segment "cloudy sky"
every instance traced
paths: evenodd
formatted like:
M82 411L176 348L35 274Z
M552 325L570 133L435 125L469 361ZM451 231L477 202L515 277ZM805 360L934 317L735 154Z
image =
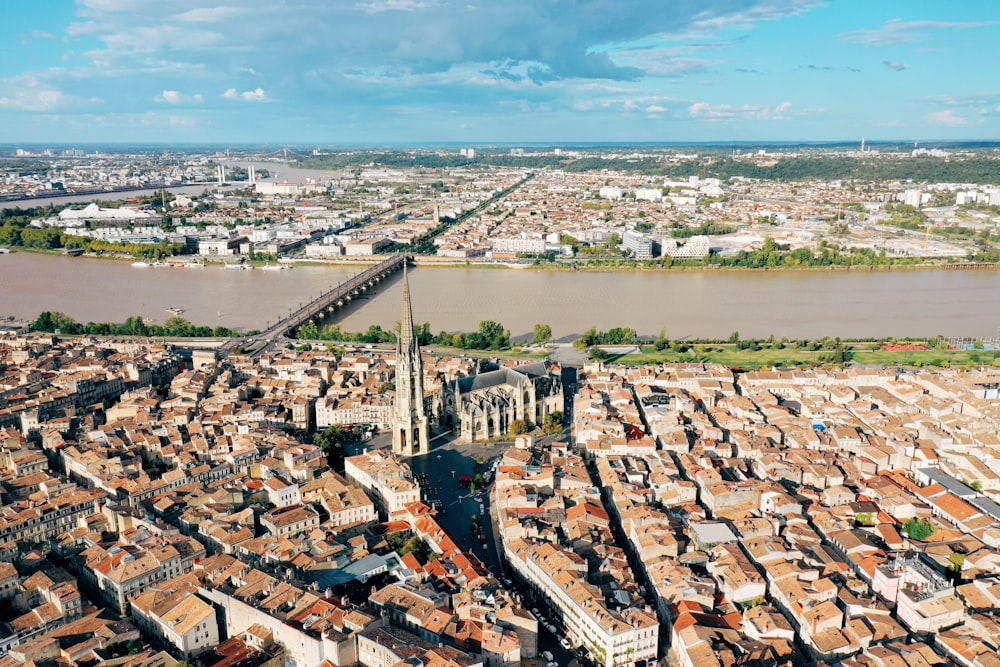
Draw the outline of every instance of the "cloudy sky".
M1000 36L1000 5L993 0L574 0L238 0L13 0L5 2L0 44L0 142L288 142L318 144L422 142L718 141L908 139L1000 139L1000 87L995 64Z

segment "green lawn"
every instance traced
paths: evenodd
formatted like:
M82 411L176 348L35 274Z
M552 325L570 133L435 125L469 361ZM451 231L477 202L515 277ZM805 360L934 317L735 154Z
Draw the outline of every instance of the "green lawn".
M831 350L805 350L787 346L783 349L765 347L759 350L741 350L731 344L707 344L694 346L686 352L678 352L670 350L657 351L651 346L642 346L642 353L612 357L609 361L626 364L673 363L695 362L716 363L733 367L758 368L776 366L815 366L830 362ZM851 343L845 340L845 345L854 348L851 352L851 361L856 364L898 366L937 366L1000 365L1000 352L993 350L980 350L883 351L871 343Z

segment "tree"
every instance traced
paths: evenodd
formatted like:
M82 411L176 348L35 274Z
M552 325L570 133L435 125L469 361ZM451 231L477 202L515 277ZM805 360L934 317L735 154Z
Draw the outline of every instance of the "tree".
M550 326L546 324L535 324L533 332L533 342L536 344L541 344L550 340L552 335L552 331Z
M961 573L964 565L965 555L958 552L953 552L949 557L950 564L948 569L954 573L957 574Z
M658 337L654 342L654 347L657 351L661 351L668 347L670 342L666 335L666 331L665 328L662 328L659 333Z
M321 448L324 452L328 453L332 450L341 450L345 444L359 441L362 434L360 425L351 425L347 426L339 424L333 424L324 431L314 434L313 439L313 443Z
M563 427L563 413L560 411L554 411L545 415L543 429L548 434L558 433Z
M519 435L524 434L528 432L528 426L526 421L522 419L516 419L512 421L511 420L508 431L512 435Z
M904 524L904 530L909 538L913 540L920 541L926 540L935 532L935 528L928 520L912 518Z
M480 322L477 334L480 340L480 345L479 349L500 349L510 347L510 334L497 322L490 320L485 320Z

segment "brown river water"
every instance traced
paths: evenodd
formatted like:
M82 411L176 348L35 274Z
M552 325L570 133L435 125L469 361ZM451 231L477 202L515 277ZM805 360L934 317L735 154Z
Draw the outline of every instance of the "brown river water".
M601 330L623 325L652 336L665 328L669 337L725 337L735 330L745 337L789 337L942 336L995 337L1000 326L1000 270L727 272L585 272L419 266L410 272L414 320L431 324L432 331L473 331L484 318L499 321L515 335L529 333L535 323L549 323L556 338L578 335L594 324ZM289 271L231 271L214 265L203 268L133 268L129 262L17 252L0 256L0 315L32 319L42 310L61 311L80 321L121 321L133 314L161 322L171 315L166 308L183 308L183 316L198 325L260 328L364 268L359 266L299 266ZM378 286L377 293L356 300L334 318L348 331L360 331L375 323L388 329L400 318L400 273Z

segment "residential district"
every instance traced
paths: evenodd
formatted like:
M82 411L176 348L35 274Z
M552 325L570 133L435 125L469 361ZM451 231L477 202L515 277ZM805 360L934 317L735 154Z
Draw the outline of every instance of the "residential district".
M236 263L260 256L308 261L331 261L368 256L403 247L450 262L530 262L543 258L552 263L594 263L612 258L665 263L695 263L761 249L769 237L791 256L788 265L809 264L812 254L845 254L857 262L917 260L981 261L1000 239L1000 183L983 181L982 175L996 172L993 153L917 149L884 153L862 146L862 150L760 151L727 157L710 151L553 151L477 157L475 149L387 154L367 152L288 157L256 153L148 154L21 153L0 159L0 197L27 207L56 203L56 207L32 216L27 229L0 229L0 245L140 254L142 247L161 245L167 253ZM84 193L92 195L146 187L146 195L114 204L68 204L53 197ZM825 178L813 173L826 164Z
M147 340L65 338L19 330L0 336L0 665L250 665L327 666L682 665L686 667L805 664L871 667L998 664L1000 590L1000 370L781 369L749 372L711 365L618 366L589 362L576 372L546 361L489 363L421 354L414 336L406 278L398 350L286 347L252 357L183 350ZM310 437L345 425L375 434L337 464ZM484 452L473 476L451 483L440 461L442 441ZM480 506L477 517L455 508L456 499ZM569 429L551 431L553 419L565 418Z

